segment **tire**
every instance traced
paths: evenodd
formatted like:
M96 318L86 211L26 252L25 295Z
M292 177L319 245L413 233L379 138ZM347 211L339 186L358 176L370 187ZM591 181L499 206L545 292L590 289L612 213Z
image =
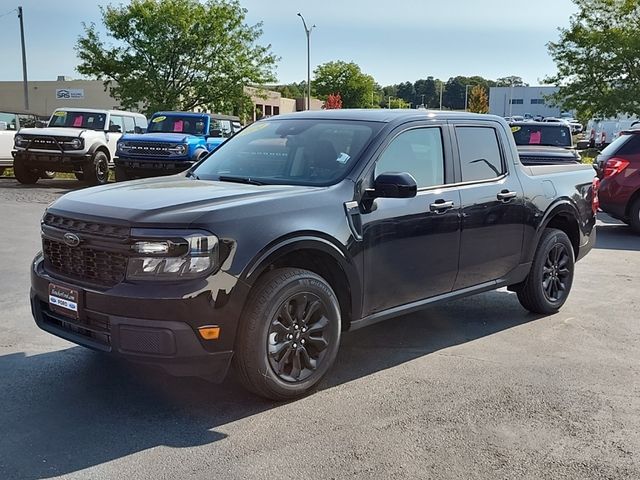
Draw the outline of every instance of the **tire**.
M51 179L55 178L55 176L56 172L50 171L45 171L41 170L39 173L40 178L45 179Z
M264 275L253 288L241 320L237 335L233 366L237 377L248 390L272 400L289 400L304 395L314 388L326 374L335 361L340 341L341 324L340 309L335 293L324 279L312 272L293 268L283 268L274 270Z
M639 197L631 204L629 212L629 224L635 233L640 234L640 197Z
M117 182L121 182L130 180L130 178L127 172L124 167L123 167L116 165L115 168L115 181Z
M3 176L5 172L5 168L4 167L0 167L0 176Z
M77 180L82 181L84 181L84 173L82 172L73 172Z
M83 166L83 179L91 185L105 185L108 181L109 173L108 158L106 154L101 151L97 151L89 162Z
M557 312L566 301L570 292L573 280L575 263L573 247L569 238L563 231L556 229L545 229L539 242L529 274L524 283L516 290L519 301L524 308L534 313L549 315Z
M19 183L26 184L35 184L41 176L38 171L27 167L21 162L14 162L14 174Z

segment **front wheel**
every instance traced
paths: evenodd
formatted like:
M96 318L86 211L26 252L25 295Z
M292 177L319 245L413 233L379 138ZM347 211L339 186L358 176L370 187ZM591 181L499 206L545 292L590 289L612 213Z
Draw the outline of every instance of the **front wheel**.
M52 171L46 171L42 170L38 173L40 173L40 178L45 179L51 179L55 178L55 176L56 172Z
M574 273L574 252L570 239L563 231L556 229L545 229L540 240L528 277L517 291L518 298L522 306L533 313L546 314L556 313L567 300L572 285Z
M14 174L19 183L26 184L35 184L41 176L38 171L34 169L30 169L21 162L17 161L18 162L14 162Z
M341 320L338 301L331 287L324 279L312 272L293 268L281 268L265 274L254 287L239 327L234 358L234 368L239 379L246 388L261 396L275 400L285 400L295 398L305 394L318 384L334 363L340 342Z
M89 162L83 166L83 179L91 185L102 185L108 182L109 171L108 158L106 154L101 151L97 151Z

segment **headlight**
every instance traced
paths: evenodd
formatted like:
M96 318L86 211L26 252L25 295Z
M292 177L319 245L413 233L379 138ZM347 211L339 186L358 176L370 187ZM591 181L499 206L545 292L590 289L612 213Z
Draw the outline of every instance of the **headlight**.
M14 138L14 142L15 146L24 146L27 142L25 138L21 135L16 135Z
M138 238L132 246L133 257L129 258L126 277L130 280L171 281L203 277L218 269L219 257L218 238L206 232L190 233L181 236L182 232L174 234L167 230L155 232L144 231L142 236L134 235Z
M75 139L71 140L70 144L73 149L82 149L83 147L83 143L82 139L78 138L73 138Z

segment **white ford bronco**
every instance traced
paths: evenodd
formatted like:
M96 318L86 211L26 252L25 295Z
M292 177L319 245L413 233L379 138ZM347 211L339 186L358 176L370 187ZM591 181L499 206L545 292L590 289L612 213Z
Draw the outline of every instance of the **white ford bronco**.
M123 133L141 133L147 128L147 119L143 114L114 110L107 110L72 108L61 108L54 111L46 128L21 128L14 137L14 173L17 180L24 184L35 184L43 171L64 172L73 172L78 180L83 180L93 185L104 184L108 181L109 169L113 164L117 143Z

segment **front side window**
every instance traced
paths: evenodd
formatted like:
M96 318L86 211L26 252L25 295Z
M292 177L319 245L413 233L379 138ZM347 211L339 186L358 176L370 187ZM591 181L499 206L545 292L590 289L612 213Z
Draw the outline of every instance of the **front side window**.
M375 168L375 176L387 172L405 172L411 174L414 178L418 187L421 188L444 185L444 158L442 137L440 128L431 127L429 128L419 128L406 131L394 138L379 158Z
M78 111L68 111L56 110L53 114L49 122L49 127L63 127L78 128L94 130L105 130L106 113L102 113Z
M373 122L364 122L308 119L300 120L289 119L257 122L245 128L223 144L192 171L198 178L207 180L240 181L263 184L308 185L313 186L334 184L346 176L368 143L384 124Z
M125 130L124 122L124 118L121 116L117 116L111 115L109 123L109 131L112 132L119 133L123 133Z
M496 132L493 128L487 127L456 127L456 133L462 173L462 182L468 182L490 180L501 176L505 171L503 164Z
M182 133L196 135L204 135L206 122L205 123L205 118L191 115L157 115L152 118L147 128L147 132L162 133Z
M127 133L134 133L135 131L135 126L134 119L131 117L125 116L124 119L124 125L125 127L124 132Z

